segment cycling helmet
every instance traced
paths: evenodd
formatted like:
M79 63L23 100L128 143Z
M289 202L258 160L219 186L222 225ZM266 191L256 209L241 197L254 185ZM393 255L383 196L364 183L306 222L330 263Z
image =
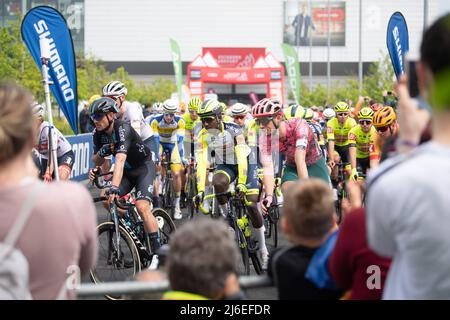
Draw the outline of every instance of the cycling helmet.
M323 112L323 116L325 120L329 120L335 117L336 115L335 111L331 108L326 108Z
M374 103L376 104L373 104L369 107L375 112L383 108L383 105L379 103Z
M126 95L127 93L127 89L123 83L119 81L112 81L103 87L103 96L117 96Z
M44 117L44 107L40 104L36 102L34 102L31 106L33 114L37 117Z
M312 118L313 120L314 115L314 111L310 108L306 108L305 111L304 119L308 122L311 122Z
M347 103L343 101L339 101L341 102L338 102L334 108L335 112L348 112L350 109Z
M276 115L280 112L282 111L282 107L279 101L266 98L264 98L256 103L253 107L252 110L252 116L255 118L259 118L272 117Z
M292 118L303 118L305 114L305 108L300 105L294 104L292 104L287 108L283 110L284 115L287 120L291 119Z
M163 106L163 113L169 113L174 114L178 112L179 110L177 101L174 99L168 99L164 101Z
M91 115L96 114L105 114L109 112L118 113L119 109L116 102L112 99L107 97L102 97L93 101L91 105L90 104L89 112Z
M214 99L209 99L204 101L198 109L197 113L200 118L202 118L221 115L223 111L223 107L221 103L218 100Z
M221 104L222 109L222 113L225 114L225 112L226 112L228 108L226 104L222 102L219 102L220 106Z
M373 120L373 125L376 127L383 127L391 125L396 119L396 115L395 112L392 107L383 107L383 108L374 113Z
M372 120L374 113L374 112L371 108L367 107L365 107L361 109L358 114L358 120Z
M244 115L248 113L249 112L248 107L247 105L240 103L235 103L231 108L231 116Z
M153 102L152 108L152 112L156 114L162 114L163 112L163 103L161 102L155 102L154 104Z
M202 102L201 98L199 97L192 97L189 102L188 105L188 109L191 111L197 111L200 106L201 106Z
M99 98L101 98L101 96L97 94L93 95L89 98L89 99L87 103L88 108L93 102L94 101Z

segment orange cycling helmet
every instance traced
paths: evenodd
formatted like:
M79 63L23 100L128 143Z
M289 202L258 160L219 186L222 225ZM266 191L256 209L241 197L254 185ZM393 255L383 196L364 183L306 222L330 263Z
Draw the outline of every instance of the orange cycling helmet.
M395 112L392 107L383 107L383 108L374 113L373 120L373 125L378 128L379 127L383 127L391 125L396 119L396 115Z

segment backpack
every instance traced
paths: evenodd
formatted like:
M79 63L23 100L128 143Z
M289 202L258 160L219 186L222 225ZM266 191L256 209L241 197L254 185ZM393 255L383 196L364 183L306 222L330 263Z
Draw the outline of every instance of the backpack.
M40 192L44 187L45 183L37 183L33 188L31 192L25 200L16 219L5 238L0 244L0 300L28 300L32 298L29 289L29 267L27 259L19 249L14 247L31 213L34 204Z

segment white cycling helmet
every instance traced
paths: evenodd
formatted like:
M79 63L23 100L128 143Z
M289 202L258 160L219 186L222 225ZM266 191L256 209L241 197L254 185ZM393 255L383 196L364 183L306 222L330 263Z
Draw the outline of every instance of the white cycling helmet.
M123 83L119 81L112 81L103 87L103 96L117 96L126 95L127 93L127 89Z
M152 112L155 114L162 114L163 112L163 103L161 102L155 102L152 106Z
M168 99L164 101L163 106L163 112L166 113L177 113L179 110L178 106L178 102L174 99Z
M325 120L329 120L335 117L336 116L335 111L331 108L326 108L323 112L323 116Z
M240 103L235 103L231 108L231 116L244 115L248 113L249 111L249 109L247 105Z
M34 102L31 107L32 109L33 115L35 115L37 117L44 117L44 107L40 104L36 102Z

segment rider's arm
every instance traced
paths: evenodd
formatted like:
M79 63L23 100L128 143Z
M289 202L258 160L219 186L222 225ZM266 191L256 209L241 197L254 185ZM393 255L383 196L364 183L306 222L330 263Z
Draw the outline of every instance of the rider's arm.
M238 164L238 184L246 184L247 180L248 163L247 159L248 153L248 147L246 144L244 135L242 133L236 136L236 141L235 152Z
M357 165L356 160L356 154L357 150L356 143L356 136L353 129L349 132L348 136L349 148L349 154L351 167L352 169L356 168Z
M184 119L181 118L178 123L177 135L178 151L179 149L180 158L183 159L184 155L184 143L183 143L185 132L185 123Z
M155 158L156 162L160 161L159 160L159 155L160 139L158 127L158 121L155 119L153 119L151 123L151 127L153 131L153 136L155 144L156 151Z
M259 138L259 142L260 158L262 166L263 172L263 183L266 196L273 196L273 192L275 184L274 181L274 171L272 159L271 152L268 147L267 138L263 134Z
M115 160L114 171L112 181L112 186L116 186L117 187L119 186L122 179L125 162L127 157L126 153L117 153L115 156Z
M380 159L381 152L378 141L379 139L377 134L374 135L376 136L372 138L374 139L371 139L369 147L370 155L370 168L373 169L377 167L378 167Z
M332 124L332 120L331 120L327 122L327 133L328 149L329 159L332 159L332 155L334 154L335 145L334 144L334 138L335 140L334 134L334 130Z
M94 132L93 139L93 153L92 160L95 167L100 166L102 166L105 160L105 159L101 157L97 154L101 146L100 140L99 136L97 132Z
M207 159L207 155L208 149L207 145L204 141L204 131L202 130L197 138L196 149L197 159L196 157L197 165L197 173L196 171L197 179L197 186L198 192L200 192L204 191L205 187L206 175Z
M297 147L295 153L295 160L297 171L297 172L299 179L307 179L308 177L308 173L305 159L306 157L306 150L302 148Z

